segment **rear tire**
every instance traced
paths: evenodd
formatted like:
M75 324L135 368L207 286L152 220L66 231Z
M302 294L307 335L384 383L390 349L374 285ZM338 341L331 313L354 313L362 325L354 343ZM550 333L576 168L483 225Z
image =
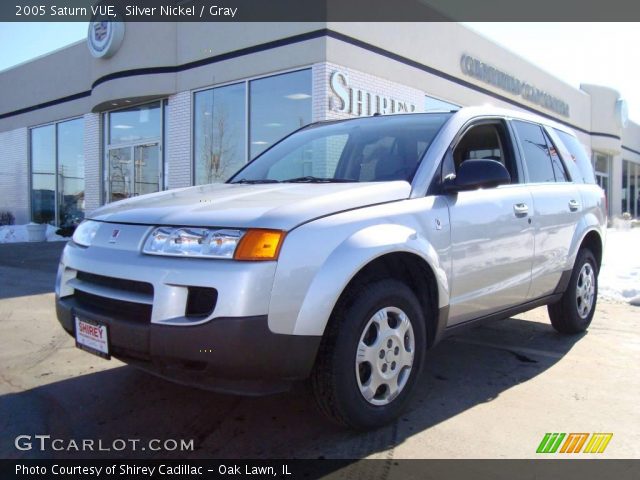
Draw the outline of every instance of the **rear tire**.
M311 384L317 404L324 414L338 424L360 430L375 428L393 421L406 406L422 368L426 345L425 321L420 304L411 289L397 280L387 279L360 286L347 294L336 307L329 321L311 377Z
M584 332L590 324L594 315L597 301L598 285L597 281L598 269L594 255L589 249L583 248L578 252L569 284L560 301L554 304L548 305L548 311L552 326L559 332L565 334L573 334Z

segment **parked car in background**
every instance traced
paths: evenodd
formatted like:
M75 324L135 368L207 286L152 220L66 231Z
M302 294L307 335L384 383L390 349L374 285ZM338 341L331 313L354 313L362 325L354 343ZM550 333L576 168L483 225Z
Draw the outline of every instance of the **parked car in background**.
M90 213L64 250L56 279L57 318L79 347L107 358L111 355L162 377L185 384L238 393L268 393L286 388L293 381L309 378L321 410L338 423L357 429L377 427L395 419L406 405L419 378L428 350L449 334L481 320L504 318L546 304L553 327L565 335L585 331L594 316L606 221L604 193L595 182L591 163L571 129L537 116L485 107L470 107L454 112L384 116L316 123L294 132L241 169L226 183L173 190L115 202Z

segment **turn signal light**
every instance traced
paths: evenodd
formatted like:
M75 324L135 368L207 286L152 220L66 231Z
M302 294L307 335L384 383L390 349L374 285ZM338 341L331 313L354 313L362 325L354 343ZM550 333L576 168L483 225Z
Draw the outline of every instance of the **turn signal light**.
M245 233L235 251L234 258L236 260L254 261L267 260L277 260L281 246L285 236L285 232L277 230L257 229L249 229Z

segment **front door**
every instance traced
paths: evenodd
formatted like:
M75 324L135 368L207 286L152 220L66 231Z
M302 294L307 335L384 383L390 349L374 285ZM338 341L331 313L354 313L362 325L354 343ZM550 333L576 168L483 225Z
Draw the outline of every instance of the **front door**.
M157 192L162 189L162 178L163 174L162 163L162 148L165 102L156 101L151 103L133 106L113 111L105 114L105 179L106 201L111 202L145 194Z
M131 147L118 148L110 149L108 154L109 164L109 202L121 200L132 196L133 160L132 156L133 152Z
M110 149L108 153L109 171L109 202L120 200L144 194L160 191L161 179L160 149L158 143L145 144L114 148Z
M532 213L532 196L527 187L518 180L522 178L513 151L513 142L503 121L496 120L469 127L453 149L453 168L457 169L462 162L472 159L492 159L503 163L512 176L512 184L497 187L460 192L446 196L450 211L452 267L450 294L449 326L494 313L524 302L530 286L534 241L534 236L530 218Z
M134 165L135 167L133 179L133 192L134 196L147 194L156 192L160 190L161 181L160 172L160 160L159 147L157 143L150 143L152 144L137 145L133 147L134 155Z

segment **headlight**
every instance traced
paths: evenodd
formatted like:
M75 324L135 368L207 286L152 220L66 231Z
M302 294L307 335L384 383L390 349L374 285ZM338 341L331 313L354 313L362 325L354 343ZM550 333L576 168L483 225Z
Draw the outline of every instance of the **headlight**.
M85 220L77 226L73 234L72 238L75 243L79 245L87 247L90 246L92 241L96 234L99 227L100 227L100 223L95 221L89 220Z
M214 258L244 260L273 260L277 259L284 233L276 230L252 229L248 230L232 229L215 229L184 227L158 227L153 230L144 244L143 253L157 255L202 258Z
M232 258L238 243L244 234L244 231L227 229L219 230L200 228L182 228L160 227L153 230L144 245L143 252L148 254L189 257Z

